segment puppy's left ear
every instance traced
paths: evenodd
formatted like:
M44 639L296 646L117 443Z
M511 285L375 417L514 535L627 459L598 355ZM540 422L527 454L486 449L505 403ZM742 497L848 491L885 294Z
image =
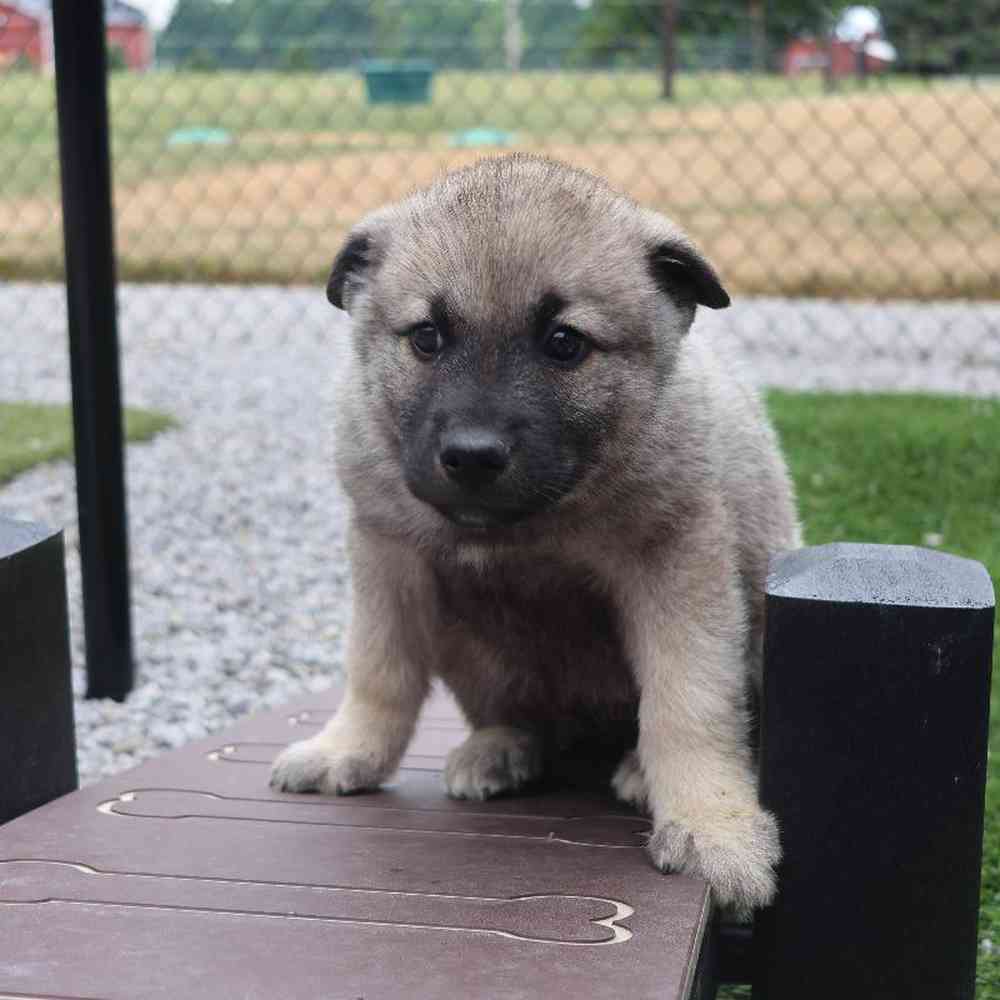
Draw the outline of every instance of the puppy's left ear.
M718 275L706 258L691 244L678 239L657 244L651 252L649 258L650 267L655 280L663 291L682 304L703 305L713 309L727 308L730 304L730 297L724 288Z

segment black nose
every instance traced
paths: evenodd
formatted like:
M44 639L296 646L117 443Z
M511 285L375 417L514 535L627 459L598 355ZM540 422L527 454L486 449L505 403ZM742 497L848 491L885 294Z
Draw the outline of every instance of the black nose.
M449 478L463 486L470 487L481 487L491 484L503 473L509 463L510 451L509 446L492 432L478 429L456 429L446 433L442 438L439 456L441 464Z

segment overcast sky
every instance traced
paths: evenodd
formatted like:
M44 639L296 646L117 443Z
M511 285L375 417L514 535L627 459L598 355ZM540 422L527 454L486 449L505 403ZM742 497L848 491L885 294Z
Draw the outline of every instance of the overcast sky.
M143 10L149 17L155 29L162 29L166 24L178 0L128 0L132 5Z

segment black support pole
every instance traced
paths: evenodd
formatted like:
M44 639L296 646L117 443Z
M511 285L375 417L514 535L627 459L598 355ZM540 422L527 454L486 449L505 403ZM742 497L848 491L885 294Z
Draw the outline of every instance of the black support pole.
M970 1000L974 997L994 605L992 582L981 563L911 547L840 544L802 550L776 558L769 578L761 726L761 800L779 818L784 852L776 904L758 915L755 930L754 1000Z
M75 443L77 488L89 697L110 697L121 701L132 688L133 676L119 366L116 308L103 0L54 0L52 11L54 35Z
M62 533L37 525L0 517L0 762L0 824L77 788L77 777Z

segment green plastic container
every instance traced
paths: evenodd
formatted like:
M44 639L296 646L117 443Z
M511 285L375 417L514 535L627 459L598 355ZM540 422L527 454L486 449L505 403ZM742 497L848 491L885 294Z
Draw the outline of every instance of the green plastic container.
M371 104L386 103L409 104L429 102L431 83L435 66L427 60L368 60L361 63L361 71L365 78L368 100Z

